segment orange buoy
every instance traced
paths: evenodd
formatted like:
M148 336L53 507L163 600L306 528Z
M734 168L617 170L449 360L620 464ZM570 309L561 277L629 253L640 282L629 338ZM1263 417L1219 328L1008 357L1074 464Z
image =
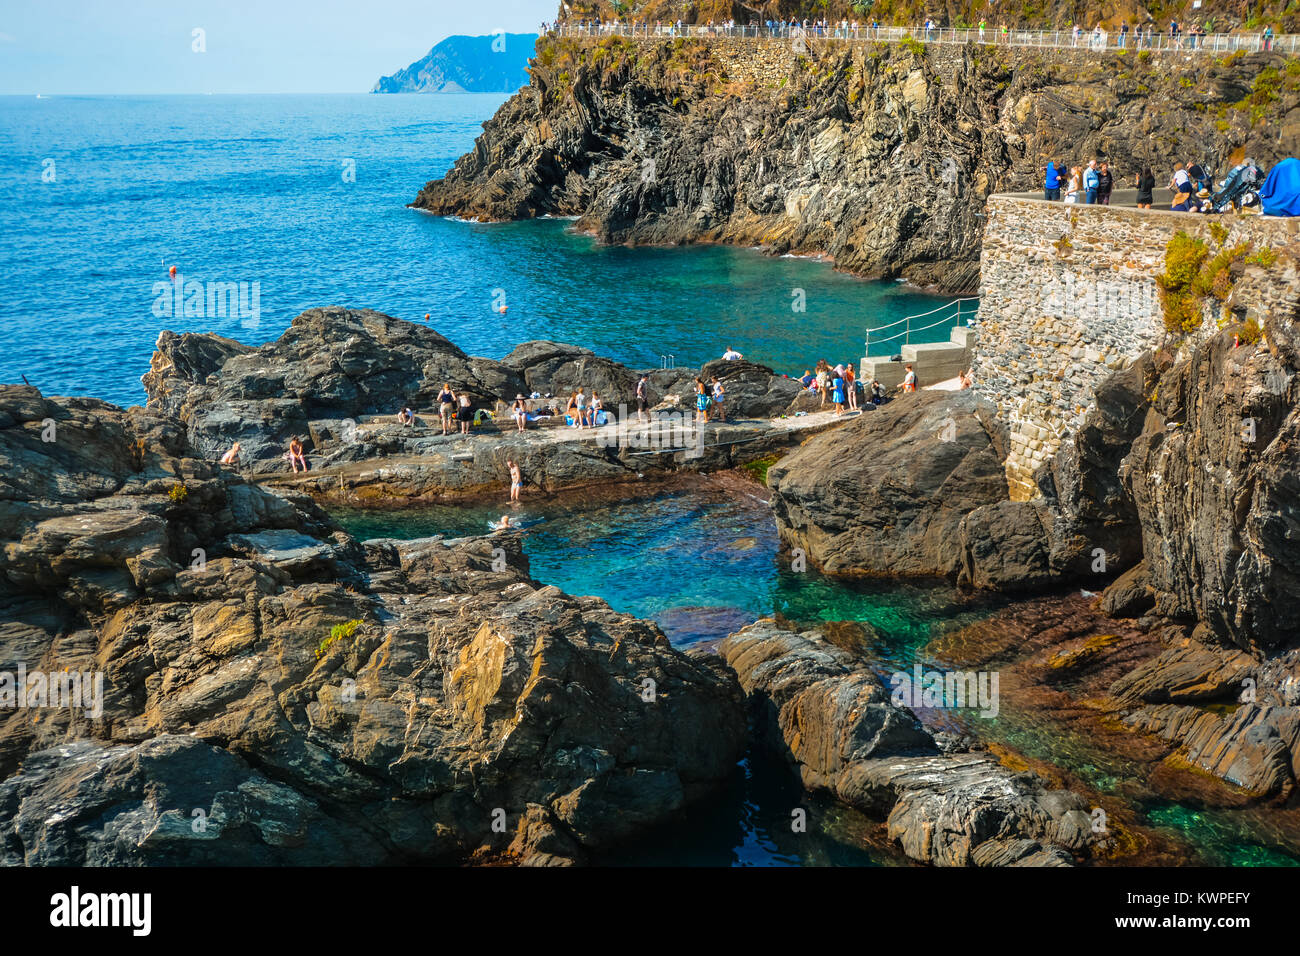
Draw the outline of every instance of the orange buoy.
M430 314L428 313L426 313L425 318L426 323L430 318Z
M169 274L173 279L177 273L177 267L174 265L172 265L169 270Z
M504 314L507 310L507 306L503 304L498 309L498 313Z

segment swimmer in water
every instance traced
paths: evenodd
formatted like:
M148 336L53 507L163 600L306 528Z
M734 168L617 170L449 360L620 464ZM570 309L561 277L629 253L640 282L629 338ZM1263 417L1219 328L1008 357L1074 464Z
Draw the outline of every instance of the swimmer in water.
M504 530L510 528L510 517L508 514L504 514L501 518L498 526L498 530Z

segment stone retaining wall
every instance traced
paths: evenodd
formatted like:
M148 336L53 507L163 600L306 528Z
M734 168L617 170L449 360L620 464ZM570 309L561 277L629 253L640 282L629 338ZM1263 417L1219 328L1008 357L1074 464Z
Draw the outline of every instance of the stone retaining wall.
M1225 245L1254 241L1256 248L1295 245L1300 222L1253 216L1207 216L1130 208L1075 205L996 195L988 198L986 227L981 254L980 311L973 369L977 390L996 403L1011 432L1007 474L1013 500L1026 500L1038 494L1033 475L1089 410L1094 385L1147 350L1168 342L1156 278L1164 269L1167 242L1180 230L1204 237L1212 250L1220 248L1208 229L1212 221L1231 227ZM1250 265L1241 286L1238 307L1255 312L1296 293L1294 278ZM1219 317L1208 312L1201 335L1215 332Z

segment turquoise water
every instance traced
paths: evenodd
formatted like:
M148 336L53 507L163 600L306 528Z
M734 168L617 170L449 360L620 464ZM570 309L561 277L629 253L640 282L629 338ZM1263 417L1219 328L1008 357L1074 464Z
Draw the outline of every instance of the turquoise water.
M797 574L777 558L778 539L770 509L746 480L726 474L645 498L592 500L591 494L526 503L512 511L512 520L529 525L522 540L533 578L571 593L599 595L617 610L655 620L678 647L717 640L762 616L776 614L811 627L826 621L861 622L862 628L840 626L836 633L873 657L883 672L911 664L917 650L945 628L957 627L989 612L990 603L962 598L944 583L855 585L840 584L810 571ZM664 833L654 832L600 861L611 865L890 866L907 861L883 841L881 824L826 798L805 793L791 770L763 753L749 753L723 793L683 812ZM330 508L339 523L357 538L481 535L510 506L431 505L393 510ZM801 833L791 826L793 809L804 810L808 826Z
M796 573L779 557L775 522L754 484L725 473L651 496L629 500L562 497L525 503L511 513L514 519L529 524L522 541L534 578L572 593L598 595L617 610L655 620L678 647L715 641L762 615L778 615L809 628L835 621L826 631L840 644L862 654L885 680L895 670L936 663L920 652L933 638L984 617L1000 605L992 597L964 597L943 583L843 582L809 572ZM904 860L881 840L881 827L854 811L803 791L788 769L762 754L750 753L723 794L683 813L667 834L652 833L604 862L655 865L899 865ZM1069 770L1092 787L1127 804L1145 824L1182 847L1187 861L1210 866L1295 866L1298 862L1289 820L1263 808L1224 810L1166 801L1145 784L1146 766L1097 747L1040 715L1004 709L994 720L959 711L922 711L928 726L969 732L1008 744L1027 756ZM336 519L357 538L480 535L509 505L433 505L397 510L331 509ZM794 833L789 822L794 808L807 810L808 832Z
M429 96L0 97L0 277L1 382L28 380L50 394L91 394L123 405L144 401L140 381L160 330L211 331L253 344L273 339L305 308L335 304L372 308L432 325L470 353L499 358L521 341L542 338L571 341L638 367L700 364L732 345L750 357L796 376L819 359L858 361L865 331L932 308L940 301L899 284L859 281L815 260L766 257L752 250L721 247L631 249L600 246L559 220L487 225L448 221L404 208L426 181L443 175L505 98L498 95ZM244 317L155 315L155 288L173 264L188 281L245 283L259 292L256 327ZM504 317L491 308L502 294L509 309Z
M987 598L963 597L941 581L929 586L896 582L842 584L811 571L796 572L776 557L779 542L769 506L735 478L702 479L698 484L646 498L592 502L589 495L524 504L512 512L512 521L533 523L522 538L534 578L570 593L599 595L615 609L657 622L676 646L719 639L762 616L779 615L810 627L826 621L859 621L867 627L845 635L879 663L911 666L915 650L936 636L936 628L958 627L987 613L994 604ZM433 505L391 510L333 508L330 513L357 538L481 535L509 506Z

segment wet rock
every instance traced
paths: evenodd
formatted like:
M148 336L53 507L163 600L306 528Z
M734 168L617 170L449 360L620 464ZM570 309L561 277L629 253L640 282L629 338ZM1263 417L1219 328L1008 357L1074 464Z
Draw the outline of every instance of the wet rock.
M1119 577L1103 592L1100 608L1102 612L1113 618L1140 618L1154 607L1155 597L1150 586L1149 575L1144 563L1139 563Z
M1151 703L1174 702L1194 702L1233 699L1242 692L1244 680L1252 674L1256 663L1251 656L1234 649L1219 649L1192 642L1185 645L1171 648L1122 677L1111 686L1110 693L1121 701L1139 700Z
M1245 704L1226 716L1188 706L1162 704L1143 708L1125 718L1125 723L1137 730L1154 733L1166 740L1177 742L1184 748L1188 762L1253 794L1264 795L1289 793L1300 770L1300 709Z
M1078 814L1087 805L1076 793L1050 789L1035 773L1013 773L989 754L963 753L940 747L909 710L891 702L889 692L863 661L825 641L818 632L793 633L762 620L728 637L718 647L749 696L755 732L797 769L806 787L825 790L854 807L887 818L889 835L912 859L948 866L985 865L1068 865L1074 860L1063 847L1085 848L1091 831L1081 830Z

